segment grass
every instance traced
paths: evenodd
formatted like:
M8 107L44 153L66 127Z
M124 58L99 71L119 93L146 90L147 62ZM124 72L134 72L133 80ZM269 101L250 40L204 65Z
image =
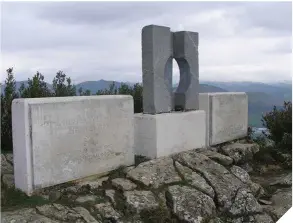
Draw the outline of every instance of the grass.
M2 211L9 210L13 210L18 208L31 207L35 207L35 206L49 203L51 202L45 199L40 196L34 195L29 197L24 193L17 189L11 188L3 188L2 186L2 190L1 193L5 192L4 193L2 198L1 196L1 205Z

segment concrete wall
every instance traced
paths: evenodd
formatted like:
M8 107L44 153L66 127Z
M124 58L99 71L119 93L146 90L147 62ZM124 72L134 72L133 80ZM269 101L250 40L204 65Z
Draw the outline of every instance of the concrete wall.
M24 99L18 99L14 100L12 106L13 144L15 180L15 186L30 195L35 189L49 186L113 170L122 165L130 165L134 163L133 142L133 100L131 96L84 96L80 97L67 97Z
M220 93L203 93L199 94L199 106L200 110L204 110L207 115L206 122L207 130L206 134L208 145L214 145L218 144L243 137L247 136L248 120L248 98L246 93L238 92L222 92Z
M149 157L150 158L154 158L171 155L172 154L197 148L201 148L206 146L206 138L205 111L190 111L188 112L176 112L152 115L144 114L134 114L134 146L135 154Z

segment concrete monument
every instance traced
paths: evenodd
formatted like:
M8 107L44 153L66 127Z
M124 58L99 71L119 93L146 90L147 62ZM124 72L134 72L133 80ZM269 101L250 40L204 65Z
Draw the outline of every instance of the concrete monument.
M142 30L142 54L143 94L143 113L148 114L156 114L170 112L176 107L180 107L184 110L198 110L199 69L198 60L198 33L194 32L180 31L182 32L171 32L169 27L158 26L154 25L144 26ZM179 85L174 95L173 96L172 77L172 66L173 58L177 61L180 72L180 80Z
M198 99L199 77L198 68L198 33L182 31L183 32L171 32L169 27L150 25L142 28L142 63L143 85L143 114L134 114L135 138L134 145L136 154L154 158L205 146L206 141L205 134L206 129L205 122L205 111L198 111L199 104ZM180 70L180 80L179 85L175 93L173 93L172 86L172 61L174 58L177 62ZM175 108L179 106L184 112L174 112Z

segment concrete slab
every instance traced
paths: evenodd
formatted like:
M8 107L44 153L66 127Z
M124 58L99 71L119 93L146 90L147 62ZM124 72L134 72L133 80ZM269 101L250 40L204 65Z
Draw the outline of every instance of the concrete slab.
M135 154L145 156L150 158L154 158L171 155L172 154L197 148L201 148L206 146L206 139L205 112L198 110L197 111L181 112L175 112L155 115L141 114L134 114L134 146Z
M248 98L246 93L240 92L223 92L219 93L199 93L199 109L205 111L207 115L206 120L207 131L206 133L207 141L208 145L214 145L222 143L244 137L247 135L248 121Z
M15 183L16 187L30 195L36 189L54 185L105 172L115 169L121 165L131 165L134 163L133 142L133 98L130 96L92 96L19 99L14 100L12 106L13 144Z

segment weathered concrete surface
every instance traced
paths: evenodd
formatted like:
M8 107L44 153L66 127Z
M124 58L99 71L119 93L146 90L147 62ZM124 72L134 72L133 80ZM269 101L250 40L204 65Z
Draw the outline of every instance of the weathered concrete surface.
M236 139L247 136L248 120L248 98L246 93L238 92L222 92L220 93L203 93L199 94L199 109L206 111L206 124L208 129L207 131L208 145L215 145Z
M169 27L159 26L154 25L145 26L142 30L142 65L143 95L143 112L146 114L154 114L168 112L172 110L173 105L172 101L173 97L172 86L172 57L173 53L172 40L172 36Z
M185 110L199 110L199 100L198 96L199 90L199 72L198 49L198 32L181 31L179 32L173 32L173 54L178 64L180 72L180 79L179 84L174 95L174 105L182 107Z
M34 189L57 184L112 170L121 165L130 165L134 163L133 144L133 100L131 96L123 96L93 96L71 97L44 98L28 99L17 99L13 101L12 110L12 118L13 132L15 183L16 187L30 195Z
M153 115L141 114L135 114L134 119L134 146L135 154L153 158L167 156L171 154L198 148L205 147L206 142L205 137L205 111L190 111L188 112L177 112Z

